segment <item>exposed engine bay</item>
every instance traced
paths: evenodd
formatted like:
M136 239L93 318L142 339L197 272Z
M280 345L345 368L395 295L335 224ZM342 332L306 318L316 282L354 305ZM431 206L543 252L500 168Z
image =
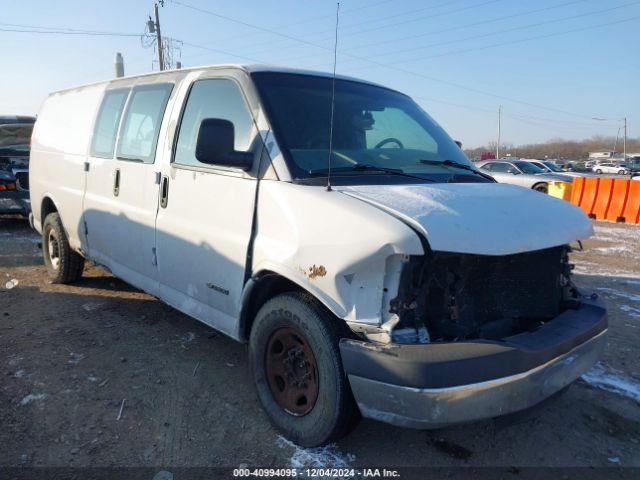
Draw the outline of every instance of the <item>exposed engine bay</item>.
M526 331L531 331L551 320L567 309L578 307L580 296L570 280L571 266L568 259L569 245L529 252L502 256L479 255L439 252L430 252L424 256L411 256L403 270L397 297L390 302L390 312L398 315L399 319L392 333L392 341L399 343L417 343L479 339L497 340ZM401 333L414 332L413 338Z

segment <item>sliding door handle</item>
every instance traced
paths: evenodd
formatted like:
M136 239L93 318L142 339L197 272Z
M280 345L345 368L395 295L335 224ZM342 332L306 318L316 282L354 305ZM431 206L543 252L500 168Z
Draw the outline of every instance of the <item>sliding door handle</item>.
M167 176L163 176L161 181L160 192L160 205L162 208L166 208L168 203L169 183L169 179Z
M113 192L114 196L118 196L119 195L120 181L120 169L116 169L114 173L114 181Z

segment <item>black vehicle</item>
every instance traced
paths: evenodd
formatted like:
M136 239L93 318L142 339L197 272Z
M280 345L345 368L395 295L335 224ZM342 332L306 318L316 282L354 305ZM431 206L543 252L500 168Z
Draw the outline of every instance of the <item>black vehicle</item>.
M29 176L28 171L30 148L30 139L36 117L18 116L0 116L0 214L20 214L28 217L30 211L29 188Z

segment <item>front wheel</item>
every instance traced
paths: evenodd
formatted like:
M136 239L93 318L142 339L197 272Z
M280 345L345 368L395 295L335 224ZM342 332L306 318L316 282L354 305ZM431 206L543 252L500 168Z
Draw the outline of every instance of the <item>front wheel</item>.
M597 169L595 172L595 173L600 174L602 174L603 173L601 169Z
M79 279L82 275L84 267L84 258L76 252L71 249L58 212L48 214L43 224L42 237L42 246L44 261L47 271L52 283L70 283Z
M296 292L278 295L264 304L256 316L251 332L249 346L249 362L259 398L272 423L288 438L303 447L313 447L329 443L347 434L357 423L360 417L341 363L339 340L348 335L347 327L329 313L309 294Z
M548 188L547 184L538 184L533 187L534 191L535 190L542 193L548 193Z

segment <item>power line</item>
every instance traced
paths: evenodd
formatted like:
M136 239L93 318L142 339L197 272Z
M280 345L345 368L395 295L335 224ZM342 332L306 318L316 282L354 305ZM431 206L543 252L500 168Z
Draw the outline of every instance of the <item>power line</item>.
M115 32L95 32L85 31L87 32L79 31L53 30L34 30L11 28L0 28L0 31L8 32L21 33L48 34L66 35L70 35L103 36L108 36L131 37L140 37L140 34L131 34Z
M376 65L383 68L389 69L456 88L491 97L508 101L544 110L552 111L566 115L583 118L591 118L591 116L575 113L552 107L540 105L522 100L481 90L476 88L441 79L409 70L401 67L390 65L363 57L342 52L343 56L360 60ZM299 42L299 43L330 51L330 48L289 35L285 34L257 25L223 15L204 9L186 4L178 0L170 0L175 4L206 14L254 29L270 33L277 36ZM633 17L623 21L630 21L637 17ZM623 23L621 22L612 22L615 23Z
M137 34L131 34L119 32L115 32L99 30L79 29L70 28L66 27L54 27L46 26L28 25L22 24L4 23L0 23L0 26L11 27L16 27L24 29L49 30L59 32L59 31L79 33L92 34L118 35L133 36L140 36Z
M407 40L412 40L418 38L459 30L463 30L468 28L500 21L533 14L564 7L578 3L581 3L592 0L573 0L568 2L546 7L508 15L461 25L439 30L424 32L417 34L371 43L363 44L343 49L343 51L348 51L362 48L375 46Z
M404 53L462 42L479 39L511 32L552 24L599 14L604 13L639 4L640 2L636 1L612 7L583 13L534 23L486 33L440 42L404 49L386 52L375 56L377 57L395 54ZM394 62L391 64L400 63L407 61L412 61L413 59ZM584 27L588 29L593 27Z

